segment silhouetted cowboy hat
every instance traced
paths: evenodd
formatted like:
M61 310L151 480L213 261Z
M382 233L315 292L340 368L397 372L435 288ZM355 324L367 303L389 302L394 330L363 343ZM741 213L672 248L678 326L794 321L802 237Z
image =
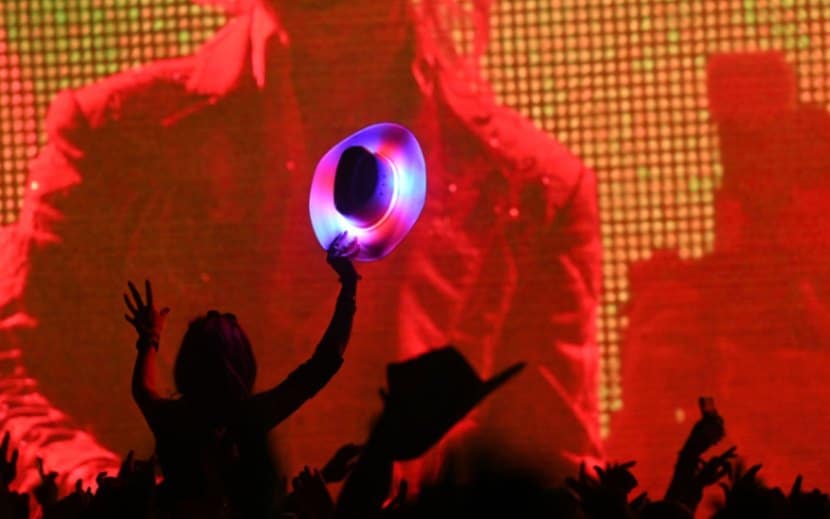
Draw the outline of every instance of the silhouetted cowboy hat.
M327 248L334 238L344 231L359 241L360 249L354 259L364 261L380 259L390 253L406 235L418 219L425 200L426 186L426 170L424 158L415 136L404 127L393 123L381 123L364 128L335 145L321 158L315 170L309 200L309 209L313 230L323 248Z
M400 363L389 364L387 368L388 391L385 395L385 407L382 419L391 430L389 440L394 458L398 460L406 460L418 457L433 445L484 398L514 376L525 367L525 363L517 363L487 380L482 380L459 352L453 346L446 346Z

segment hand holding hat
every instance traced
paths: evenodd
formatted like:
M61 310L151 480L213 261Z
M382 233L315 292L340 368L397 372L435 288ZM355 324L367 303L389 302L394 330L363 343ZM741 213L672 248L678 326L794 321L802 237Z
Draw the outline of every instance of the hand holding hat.
M380 123L362 129L337 144L322 157L315 170L309 198L309 209L312 227L319 242L325 249L344 232L359 240L360 246L352 258L359 261L372 261L386 256L401 242L417 221L425 201L426 185L426 170L424 157L415 136L403 126L391 123Z
M356 237L350 238L346 230L336 237L330 244L327 249L327 256L326 261L340 277L341 282L346 283L356 283L361 277L355 269L350 259L356 255L360 249L360 245Z

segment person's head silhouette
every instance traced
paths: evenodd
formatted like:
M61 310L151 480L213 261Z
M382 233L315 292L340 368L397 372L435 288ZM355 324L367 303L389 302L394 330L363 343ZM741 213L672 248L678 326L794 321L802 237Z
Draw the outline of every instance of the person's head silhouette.
M192 320L185 334L175 362L174 373L175 384L184 399L204 409L221 409L245 399L250 396L256 375L256 361L249 341L234 315L211 310L205 315Z

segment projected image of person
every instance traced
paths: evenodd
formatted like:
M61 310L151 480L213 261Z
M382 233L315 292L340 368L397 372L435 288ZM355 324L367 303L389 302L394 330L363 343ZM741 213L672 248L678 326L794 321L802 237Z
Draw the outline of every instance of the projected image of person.
M504 437L558 474L575 467L581 458L602 456L598 436L596 312L600 280L600 255L594 173L562 145L510 110L499 106L469 61L456 53L438 14L461 8L451 2L345 2L223 1L230 13L228 24L195 55L147 65L56 96L47 119L49 142L32 165L22 227L28 249L26 288L20 305L39 321L36 328L15 330L34 375L44 381L55 404L94 429L101 441L121 451L149 443L130 404L128 382L121 376L131 354L115 346L128 340L126 331L108 315L124 281L152 269L154 284L178 304L170 326L183 329L184 319L206 307L231 308L243 320L261 366L270 366L260 382L269 386L300 360L327 319L327 306L315 288L326 275L312 258L318 247L308 221L308 191L315 162L329 147L357 129L384 120L410 127L423 146L429 176L426 208L410 236L391 256L360 270L372 279L352 342L361 345L332 386L285 424L286 440L279 448L293 464L314 461L350 439L362 437L377 402L376 384L386 364L452 341L485 376L520 360L529 362L525 373L473 417L477 430ZM476 5L479 24L486 19L487 1ZM480 52L486 42L483 27L472 46ZM282 337L280 350L267 346L274 335Z
M89 431L77 427L66 414L54 406L27 368L25 347L18 340L15 331L35 325L36 321L22 309L20 298L24 288L29 243L37 237L32 235L31 212L21 214L14 224L0 225L0 431L5 432L19 455L19 467L13 489L28 490L42 482L35 465L37 457L44 459L48 470L63 473L67 482L77 479L92 480L102 471L119 466L118 457L100 444ZM6 32L0 33L0 56L5 68L0 76L0 91L4 98L13 100L7 115L18 112L25 116L35 112L32 79L20 65L21 59L11 51L14 47L6 40ZM4 144L5 169L17 161L8 158L24 155L28 141L24 133L29 127L22 118L8 124L4 121L1 140ZM0 28L8 22L0 12Z
M675 446L687 423L696 418L695 395L712 395L725 416L730 416L726 441L739 445L738 454L764 463L764 473L775 482L788 482L799 472L809 481L822 482L827 466L826 439L830 431L830 420L825 418L830 396L826 381L830 373L830 268L830 223L825 215L830 189L830 116L823 107L799 103L794 70L779 52L715 55L710 58L707 69L709 109L716 126L724 177L715 199L715 245L712 253L699 260L681 260L675 253L663 252L631 269L631 300L628 310L629 325L623 341L624 410L612 425L611 450L637 459L644 483L667 482L667 475L655 472L676 454Z

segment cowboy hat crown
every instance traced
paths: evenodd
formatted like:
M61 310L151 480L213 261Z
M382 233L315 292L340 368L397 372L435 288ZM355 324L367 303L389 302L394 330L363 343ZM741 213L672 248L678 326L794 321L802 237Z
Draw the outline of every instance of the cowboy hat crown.
M524 363L514 364L490 379L482 380L458 350L449 345L400 363L389 364L387 368L388 391L385 397L385 414L395 422L395 445L392 450L396 460L415 459L440 440L453 426L473 409L481 400L524 369Z
M343 152L337 164L334 187L334 207L343 215L352 219L356 224L368 227L379 221L389 209L394 191L394 168L383 156L377 156L362 146L351 146Z

